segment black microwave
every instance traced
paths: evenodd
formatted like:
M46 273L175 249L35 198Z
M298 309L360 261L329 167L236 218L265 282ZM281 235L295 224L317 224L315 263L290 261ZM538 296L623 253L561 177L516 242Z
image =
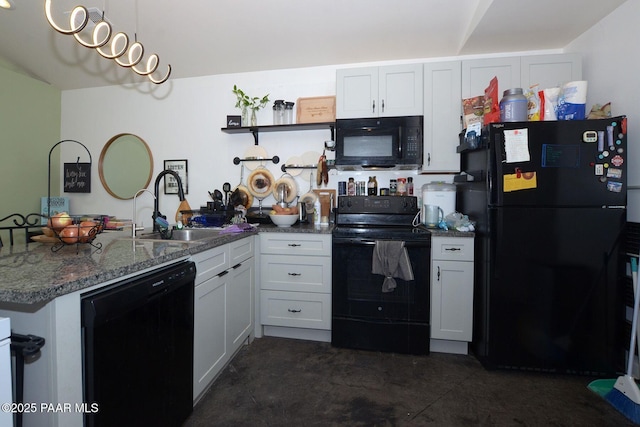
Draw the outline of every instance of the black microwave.
M336 168L340 170L361 170L372 169L401 170L418 169L422 166L423 148L423 116L407 116L403 117L394 117L343 119L336 120L335 161Z

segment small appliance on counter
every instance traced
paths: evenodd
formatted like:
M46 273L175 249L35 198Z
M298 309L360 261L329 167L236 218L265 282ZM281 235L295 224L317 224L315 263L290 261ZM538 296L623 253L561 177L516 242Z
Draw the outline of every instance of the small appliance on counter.
M422 186L421 222L428 227L437 227L440 221L449 214L456 211L456 188L455 184L451 184L440 182L431 182Z

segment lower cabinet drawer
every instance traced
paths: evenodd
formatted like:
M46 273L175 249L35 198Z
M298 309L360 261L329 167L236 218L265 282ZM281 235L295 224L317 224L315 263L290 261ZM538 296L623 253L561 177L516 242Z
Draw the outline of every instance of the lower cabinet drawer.
M275 291L264 290L260 292L261 298L261 324L266 325L330 330L331 326L331 295L323 293L313 293L297 292Z
M261 289L284 291L320 293L331 293L331 257L305 256L261 255Z

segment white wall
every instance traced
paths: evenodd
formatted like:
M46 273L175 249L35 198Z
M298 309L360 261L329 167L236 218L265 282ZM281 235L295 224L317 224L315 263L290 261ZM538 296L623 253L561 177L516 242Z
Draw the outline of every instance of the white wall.
M88 146L93 158L91 194L64 193L71 198L71 214L108 214L124 218L132 218L133 202L114 199L103 189L98 176L98 162L102 148L111 137L120 133L133 133L145 140L150 147L154 158L154 177L149 187L153 191L154 178L163 168L163 161L167 159L187 159L189 172L187 200L194 210L209 200L208 191L222 188L223 182L229 182L234 188L240 181L240 167L233 164L233 157L244 157L244 152L255 144L251 134L225 134L220 129L225 126L226 115L241 114L234 106L236 101L231 89L235 83L251 96L270 95L270 100L281 99L295 101L300 97L335 95L335 81L336 67L319 67L183 79L172 79L146 94L140 88L118 86L66 91L62 93L62 139L74 139ZM269 157L276 155L281 158L278 166L268 162L266 166L277 179L283 174L280 167L292 157L315 151L314 164L322 151L326 140L330 139L330 131L328 130L263 133L259 136L260 146L264 147ZM415 172L383 172L376 174L380 187L387 187L391 176L413 176L417 187L433 180L452 180L452 176L417 176ZM137 204L137 222L144 220L144 226L151 226L152 200L150 195L142 194ZM161 182L160 208L163 214L172 219L179 203L176 195L163 195ZM331 171L328 188L337 188L337 181L353 176L358 180L367 180L372 173ZM63 146L62 162L73 162L79 155L84 162L87 154L72 144ZM271 101L267 108L258 113L258 125L272 125ZM302 194L309 190L308 170L295 177ZM264 200L263 205L269 207L276 201L271 196ZM333 152L327 152L327 158L333 158ZM250 171L244 171L245 182Z
M640 189L632 187L640 187L640 169L638 165L640 158L640 148L637 143L640 139L640 84L638 84L638 71L640 71L640 59L638 55L637 40L640 40L640 29L637 24L637 18L640 14L640 1L626 2L567 47L567 52L581 52L583 56L583 78L589 82L587 102L588 107L596 103L604 104L608 102L612 102L612 115L628 115L628 182L630 187L628 217L629 221L640 222Z

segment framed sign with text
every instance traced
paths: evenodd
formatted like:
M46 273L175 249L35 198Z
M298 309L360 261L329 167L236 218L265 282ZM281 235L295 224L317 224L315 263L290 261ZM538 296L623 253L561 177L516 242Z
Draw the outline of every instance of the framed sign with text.
M78 162L76 163L64 163L63 171L64 175L64 192L75 193L91 193L91 163L82 163Z
M164 170L171 170L177 173L181 180L185 196L188 192L188 161L186 160L164 160ZM172 175L168 174L164 176L164 186L165 194L178 194L178 185L176 179Z

